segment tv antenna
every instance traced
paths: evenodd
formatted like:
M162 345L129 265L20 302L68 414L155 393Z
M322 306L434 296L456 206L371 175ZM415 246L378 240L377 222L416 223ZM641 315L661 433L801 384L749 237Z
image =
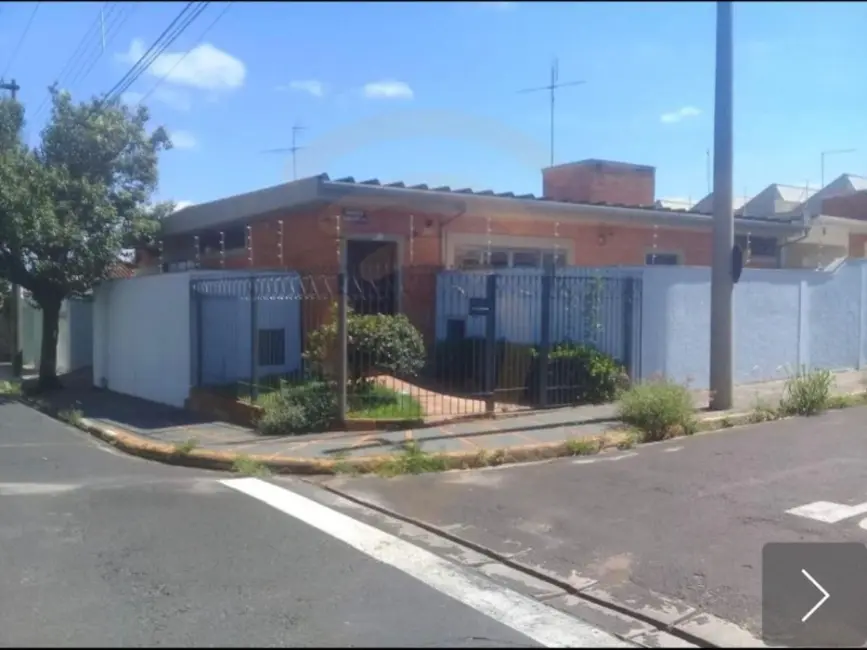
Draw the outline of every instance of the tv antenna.
M297 152L305 147L301 146L297 146L297 138L299 133L307 129L306 127L295 124L291 129L291 146L286 148L278 148L265 150L261 153L291 153L292 157L292 166L293 180L297 180Z
M554 58L550 71L550 84L545 86L525 89L518 91L520 93L527 93L548 90L550 99L550 165L554 166L555 132L555 101L556 91L563 87L582 85L587 83L583 80L559 83L559 62L557 58Z

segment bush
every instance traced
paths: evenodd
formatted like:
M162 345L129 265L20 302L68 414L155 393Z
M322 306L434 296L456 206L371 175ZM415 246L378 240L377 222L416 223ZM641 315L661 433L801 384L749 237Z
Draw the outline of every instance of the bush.
M336 388L330 382L320 381L312 381L302 384L292 384L284 382L276 393L270 396L263 409L263 413L257 423L258 430L265 435L282 435L320 431L329 427L337 417L338 413Z
M404 315L359 315L350 311L347 315L348 370L351 380L357 380L379 373L401 376L415 376L424 367L425 357L424 341L420 333ZM331 321L309 334L305 358L311 363L313 371L332 378L336 375L336 363L338 359L336 310L333 310Z
M570 343L562 343L554 346L549 354L548 369L548 403L555 404L607 403L615 400L621 392L629 387L629 377L624 367L610 356L589 345ZM539 376L541 372L541 361L536 351L535 360L528 378L528 386L534 401L539 401Z
M685 386L663 379L635 385L623 393L618 404L618 416L621 421L642 431L645 441L661 440L678 433L691 434L696 430L695 410L690 392Z
M799 372L789 377L785 384L783 397L780 402L780 411L785 415L815 415L827 410L831 400L831 389L834 383L833 374L828 370L818 370L808 371L803 367Z

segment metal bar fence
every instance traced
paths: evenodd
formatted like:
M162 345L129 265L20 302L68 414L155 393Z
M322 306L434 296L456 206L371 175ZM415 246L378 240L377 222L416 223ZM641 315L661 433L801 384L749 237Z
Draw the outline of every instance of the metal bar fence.
M265 406L282 390L306 390L314 383L328 393L334 420L369 419L383 423L435 422L460 416L587 402L587 378L563 360L584 344L617 358L635 378L640 354L641 273L612 269L508 269L501 272L457 272L425 267L373 268L369 265L344 272L253 274L192 280L195 382ZM342 295L346 309L339 309Z

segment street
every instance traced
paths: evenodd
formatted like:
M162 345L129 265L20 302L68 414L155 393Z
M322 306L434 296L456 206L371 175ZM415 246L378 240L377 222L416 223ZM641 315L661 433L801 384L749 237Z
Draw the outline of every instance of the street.
M460 472L407 476L387 480L371 477L328 479L325 484L364 501L428 524L528 566L551 573L597 599L626 603L631 609L652 613L673 623L693 612L706 612L759 637L762 617L762 547L767 542L867 542L867 408L851 408L811 418L798 418L709 433L597 456ZM815 600L817 592L797 571L793 579L803 586L805 602Z
M271 646L534 647L627 645L588 624L485 578L448 547L437 554L371 526L329 507L334 498L320 489L295 480L272 481L165 466L124 455L82 433L15 402L0 403L0 646Z

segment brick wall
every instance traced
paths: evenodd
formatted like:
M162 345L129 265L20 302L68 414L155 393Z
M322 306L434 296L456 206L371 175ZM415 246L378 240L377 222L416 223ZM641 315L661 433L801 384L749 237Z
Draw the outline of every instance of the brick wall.
M589 160L550 167L543 170L543 196L553 200L575 202L599 202L630 205L652 205L655 200L655 168L648 166L606 161Z
M867 220L867 191L861 191L850 195L833 197L824 200L822 206L822 214L832 216L863 220Z

